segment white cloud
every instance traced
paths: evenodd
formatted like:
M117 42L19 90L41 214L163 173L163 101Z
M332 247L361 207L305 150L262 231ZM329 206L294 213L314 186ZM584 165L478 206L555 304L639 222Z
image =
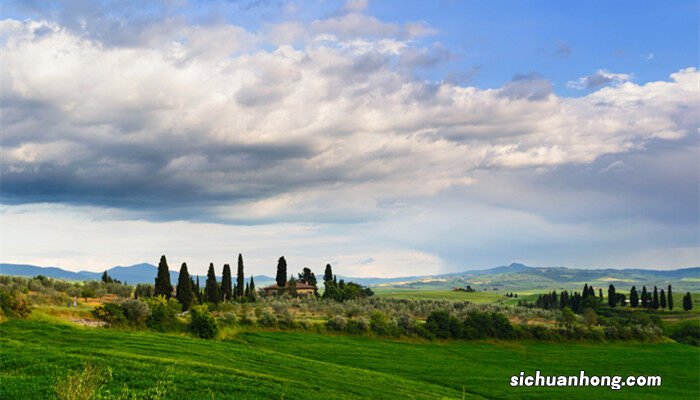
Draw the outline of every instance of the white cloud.
M619 73L612 73L604 69L600 69L595 73L589 76L581 77L576 80L567 82L567 87L575 89L596 89L608 85L619 85L625 82L631 81L633 77L631 74Z
M472 183L471 172L476 168L529 168L593 162L598 156L640 149L651 139L677 139L695 132L692 118L682 116L699 103L696 94L697 70L689 69L673 73L671 81L638 85L628 82L630 75L601 71L597 74L618 84L577 99L554 96L548 81L536 75L523 75L496 91L416 80L395 65L394 58L417 50L411 43L386 39L356 39L326 43L312 40L300 49L284 45L268 51L254 47L256 36L236 27L218 26L190 28L185 40L156 47L111 47L72 34L52 23L4 21L2 27L8 38L2 49L4 64L2 75L4 126L2 152L4 160L6 190L22 192L24 185L37 185L44 179L63 180L78 188L72 195L103 200L106 192L113 194L112 202L136 195L158 202L159 191L149 189L149 184L189 194L226 219L314 218L314 214L340 219L370 217L382 212L377 204L436 194L451 187ZM34 33L38 27L51 27L39 37ZM179 200L169 195L164 204L177 204ZM114 187L104 174L122 185ZM356 204L345 199L362 198Z
M596 89L584 97L558 97L548 79L536 74L521 75L499 88L485 89L418 79L412 71L451 57L440 45L422 43L417 38L434 32L424 24L390 24L360 13L366 5L355 1L344 13L310 23L288 22L266 26L264 35L226 24L192 26L173 20L138 31L138 40L114 43L47 21L2 21L0 93L3 121L1 145L3 198L15 204L45 202L80 204L84 208L48 209L27 205L3 215L2 228L14 232L1 240L3 260L100 267L154 260L164 251L174 260L191 261L203 269L211 260L221 263L237 251L244 251L256 273L268 273L280 252L299 265L335 262L341 275L408 275L466 268L459 252L487 253L512 260L537 260L542 242L554 248L574 239L578 249L551 259L570 261L582 256L582 241L596 247L629 234L629 226L600 227L551 221L577 214L601 215L623 202L613 194L567 193L529 193L519 174L543 175L573 166L591 167L598 178L621 177L635 168L623 156L669 140L678 148L697 134L698 70L691 68L674 72L668 81L635 84L632 75L601 70L571 83L571 87ZM631 240L668 236L663 226L643 225ZM693 258L692 246L682 242L684 261ZM97 222L85 215L111 210ZM458 192L456 203L444 206L442 200ZM621 259L635 251L631 246L616 253ZM477 257L482 266L504 261ZM40 252L25 243L44 243ZM262 224L234 226L221 223Z

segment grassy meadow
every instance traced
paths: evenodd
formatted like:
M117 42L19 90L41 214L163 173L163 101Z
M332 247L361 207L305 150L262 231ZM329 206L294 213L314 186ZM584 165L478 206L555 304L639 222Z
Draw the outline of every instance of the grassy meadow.
M497 302L501 301L511 300L505 296L503 292L491 291L482 291L470 292L446 290L426 289L391 287L378 287L372 289L377 297L386 297L402 299L444 299L460 301L468 301L480 304Z
M0 343L3 355L0 361L0 396L4 399L52 399L54 383L73 369L81 369L87 361L95 365L109 365L113 371L113 380L107 385L110 390L118 392L124 383L137 390L147 389L160 380L171 380L166 399L245 399L250 398L287 399L360 399L364 398L399 399L506 399L570 398L696 399L700 388L700 350L696 347L672 343L540 343L526 341L488 342L393 340L302 332L257 331L243 332L229 340L202 340L183 335L114 329L81 327L44 316L36 319L6 321L0 325ZM583 369L587 374L636 375L661 375L662 387L610 389L606 388L513 388L509 386L509 377L524 369L529 374L538 369L545 374L576 374Z

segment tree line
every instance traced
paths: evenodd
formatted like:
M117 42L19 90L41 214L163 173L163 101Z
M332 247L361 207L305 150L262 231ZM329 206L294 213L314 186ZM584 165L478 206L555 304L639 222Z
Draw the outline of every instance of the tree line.
M204 287L200 287L199 275L195 279L189 274L187 264L182 263L179 273L177 285L173 287L170 280L170 271L165 254L161 256L158 267L154 285L151 290L150 285L137 285L134 295L135 298L143 297L160 296L170 299L173 295L182 306L183 311L189 310L193 304L217 303L235 300L240 301L255 301L258 295L253 276L246 282L244 271L244 264L242 254L238 254L238 258L236 279L235 284L232 279L231 269L229 263L223 266L221 282L217 282L214 264L210 262ZM342 278L338 281L337 277L333 274L331 265L327 264L325 269L323 298L338 301L342 301L372 296L373 292L369 287L365 287L353 282L345 282ZM281 256L278 260L276 275L277 294L287 293L295 296L297 284L301 283L317 287L317 278L312 270L305 266L300 274L287 276L287 263L285 257ZM103 279L111 279L105 271Z
M539 295L535 302L519 301L518 306L533 306L538 308L560 310L567 307L576 313L581 313L587 308L595 308L605 303L602 289L598 289L598 296L596 296L595 289L585 283L582 293L563 291L559 294L555 291L545 294ZM647 291L646 285L642 287L641 296L634 285L630 290L629 306L633 308L641 307L648 309L674 309L672 286L668 285L666 293L663 289L659 290L655 285L652 292ZM607 291L607 305L612 308L627 305L627 299L625 295L617 291L614 285L610 284ZM683 298L683 309L688 312L693 307L691 293L687 292Z
M171 298L175 291L175 297L182 306L183 311L189 310L194 303L202 304L206 302L217 304L224 301L239 300L254 301L257 295L254 279L251 275L249 282L245 280L243 257L239 253L238 258L236 281L233 283L230 265L225 263L223 267L221 283L217 282L214 265L210 262L204 289L200 287L199 275L195 279L189 274L187 264L182 262L176 287L171 285L169 268L165 255L161 256L157 271L152 296L163 296L167 299ZM145 293L137 287L135 298L142 294L150 295Z

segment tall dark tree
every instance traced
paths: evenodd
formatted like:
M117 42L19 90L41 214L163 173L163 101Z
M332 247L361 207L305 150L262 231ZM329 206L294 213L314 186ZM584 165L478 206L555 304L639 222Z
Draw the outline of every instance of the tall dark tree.
M656 286L654 286L654 288L652 300L652 305L651 303L652 308L657 309L659 308L659 304L658 291Z
M617 302L616 290L613 284L610 284L608 290L608 303L610 307L615 307Z
M604 299L603 292L602 293L602 288L599 288L599 298L601 302L601 304Z
M671 310L673 309L673 298L672 289L671 285L668 285L667 297L667 301L668 309Z
M104 271L102 276L101 278L102 282L107 283L112 283L113 281L113 279L108 275L107 271Z
M200 285L199 277L197 274L196 279L196 291L195 293L197 297L197 300L199 304L203 304L204 302L204 298Z
M589 287L587 283L585 284L584 285L583 291L582 293L583 297L585 297L589 295Z
M217 283L213 264L211 262L208 270L206 283L205 288L205 298L208 302L217 304L220 300L220 292L219 287Z
M569 307L570 303L569 302L569 293L566 291L562 291L560 297L560 308Z
M253 276L252 275L250 279L249 290L249 298L254 299L256 296L256 292L254 280Z
M692 310L693 306L692 297L690 293L691 292L687 292L685 296L683 298L683 307L685 311L689 311Z
M162 295L169 299L171 296L173 291L173 287L170 280L170 274L169 269L165 255L161 256L157 272L157 275L155 279L154 296Z
M242 254L239 253L238 257L237 274L237 296L240 297L244 296L244 287L245 283L244 274L244 266L243 261Z
M304 267L303 272L298 274L298 278L299 282L315 286L317 285L317 283L315 275L308 267Z
M199 297L197 294L197 290L194 278L191 275L190 278L190 289L192 296L192 304L194 304L199 301Z
M635 308L638 306L639 300L638 294L635 286L633 286L630 291L630 303L631 307Z
M277 285L281 288L286 286L287 280L287 263L283 255L282 257L279 258L277 267L276 280Z
M334 277L332 270L332 268L330 264L327 264L325 268L324 275L324 282L328 282L333 281Z
M193 300L192 285L192 281L188 272L186 263L183 263L180 270L178 279L178 283L176 289L176 297L178 301L182 306L183 311L189 310L192 304Z
M233 297L234 293L232 287L232 281L231 270L229 264L224 264L222 273L221 290L220 296L221 296L223 300L228 301Z
M641 294L642 307L644 308L648 308L649 306L649 296L645 286L643 286Z
M665 309L666 307L667 301L665 291L662 289L661 288L659 295L659 305L661 309Z

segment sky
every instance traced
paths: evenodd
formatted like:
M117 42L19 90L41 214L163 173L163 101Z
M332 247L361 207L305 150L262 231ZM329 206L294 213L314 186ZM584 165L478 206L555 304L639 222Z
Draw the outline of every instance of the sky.
M339 275L370 277L425 275L485 268L517 262L538 266L667 269L700 265L699 182L700 86L697 1L393 1L261 0L197 1L4 1L0 3L0 261L94 271L144 262L156 263L164 253L173 270L186 261L191 272L203 274L211 261L219 268L243 253L247 273L272 275L279 256L284 255L292 272L307 266L319 273L328 262Z

